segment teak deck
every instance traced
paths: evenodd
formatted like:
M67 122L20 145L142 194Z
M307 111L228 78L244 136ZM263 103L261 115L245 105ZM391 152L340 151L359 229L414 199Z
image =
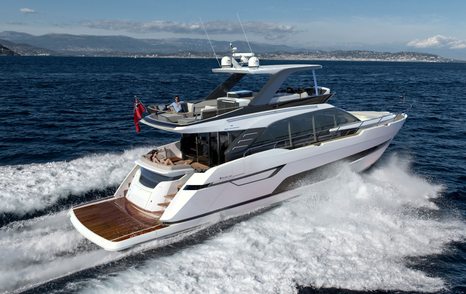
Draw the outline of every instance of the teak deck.
M145 233L166 227L159 222L160 215L153 213L144 212L135 206L124 197L119 198L113 198L103 202L75 208L73 211L78 220L86 227L95 233L104 238L111 241L120 241Z

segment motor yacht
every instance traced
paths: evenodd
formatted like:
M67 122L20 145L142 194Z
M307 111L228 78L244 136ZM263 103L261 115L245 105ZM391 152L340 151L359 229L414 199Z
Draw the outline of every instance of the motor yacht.
M157 129L179 134L179 140L150 151L140 157L113 196L73 207L69 213L72 224L86 238L105 249L112 251L122 250L143 242L169 237L233 217L247 214L297 196L301 193L296 184L299 180L313 178L315 183L323 179L313 176L329 165L338 162L347 162L355 171L364 171L379 159L406 120L407 114L375 111L345 111L326 102L334 95L329 88L318 86L315 71L322 68L318 64L260 65L259 59L252 53L237 53L234 49L231 54L222 58L219 67L211 70L215 73L226 75L226 79L202 100L183 105L182 112L165 111L164 107L150 106L151 113L141 119L141 123ZM282 87L291 74L309 72L311 84L300 87ZM237 87L245 76L260 76L265 83L256 91Z

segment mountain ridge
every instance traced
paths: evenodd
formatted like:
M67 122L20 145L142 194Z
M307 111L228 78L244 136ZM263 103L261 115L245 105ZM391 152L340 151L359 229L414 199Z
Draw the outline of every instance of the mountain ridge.
M2 31L0 35L0 44L22 55L88 56L145 57L197 57L201 58L212 57L212 49L209 41L205 39L184 38L140 39L122 35L108 36L61 34L48 34L37 36L21 32L9 31ZM297 48L286 45L277 45L252 42L250 45L261 58L280 59L327 60L366 60L389 61L417 61L440 62L454 62L455 60L439 56L434 54L404 51L400 52L385 52L366 50L336 50L328 51ZM211 40L212 45L219 56L228 54L230 50L230 42L225 41ZM249 48L249 44L243 41L234 41L233 44L241 50Z
M0 46L1 46L10 50L15 53L12 55L21 56L44 56L57 55L57 53L51 50L33 46L28 44L24 44L16 43L10 41L4 40L0 38Z

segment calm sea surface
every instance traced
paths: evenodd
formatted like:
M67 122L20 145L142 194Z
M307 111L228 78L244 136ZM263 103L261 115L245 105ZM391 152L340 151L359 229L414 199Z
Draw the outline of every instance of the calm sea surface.
M263 213L211 228L198 234L166 243L145 244L139 248L121 253L104 252L81 237L69 223L66 213L70 206L111 194L130 169L134 160L150 148L178 139L175 135L142 126L142 132L136 135L132 118L134 95L146 104L170 102L175 94L188 101L199 100L226 77L210 72L217 64L215 60L39 57L0 57L0 291L25 290L36 292L218 292L228 291L251 292L333 291L339 289L362 291L450 292L463 293L466 287L466 64L392 63L370 62L316 62L324 66L317 72L319 84L329 87L337 94L328 102L346 110L404 111L409 114L408 120L382 158L373 168L361 175L346 171L327 186L310 189L309 194ZM306 75L295 75L290 82L311 85L311 78ZM258 91L258 83L247 79L242 87ZM262 60L263 65L277 62Z

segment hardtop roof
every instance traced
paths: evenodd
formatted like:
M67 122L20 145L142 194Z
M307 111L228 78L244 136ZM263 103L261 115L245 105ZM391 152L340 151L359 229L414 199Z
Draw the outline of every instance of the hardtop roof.
M248 67L244 66L240 67L230 67L216 68L212 69L212 72L217 73L229 73L234 74L232 73L251 74L276 74L280 72L285 70L293 72L297 71L312 70L321 69L323 66L316 64L282 64L278 65L262 65L258 67Z

